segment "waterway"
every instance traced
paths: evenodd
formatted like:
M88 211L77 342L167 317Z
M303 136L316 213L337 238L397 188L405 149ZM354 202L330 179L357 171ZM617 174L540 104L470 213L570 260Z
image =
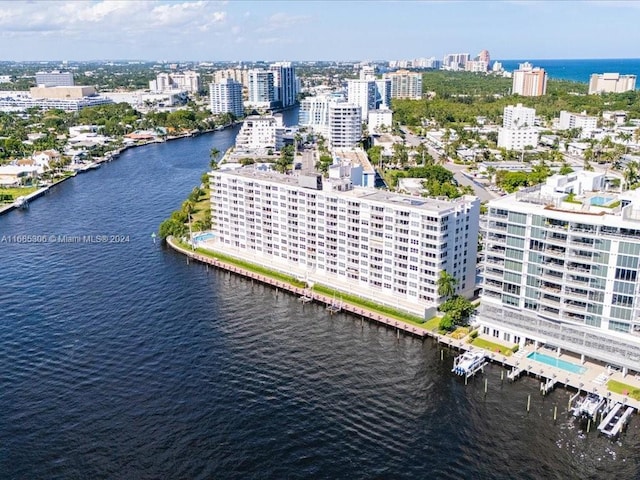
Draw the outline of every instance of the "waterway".
M233 276L186 263L185 258L154 243L151 234L198 182L209 161L211 146L223 151L233 142L235 131L226 131L126 151L118 160L59 185L25 211L14 211L0 219L0 236L48 236L118 235L120 243L54 242L0 244L0 477L4 479L101 478L269 479L300 478L449 478L453 479L640 478L640 434L636 417L620 441L609 441L570 419L565 412L570 392L560 389L543 399L538 393L539 381L529 378L503 385L497 365L467 384L450 372L454 352L445 351L441 362L439 346L411 338L342 314L329 316L321 306L303 305L297 299ZM531 395L531 411L526 413L527 396ZM560 418L552 420L557 405Z

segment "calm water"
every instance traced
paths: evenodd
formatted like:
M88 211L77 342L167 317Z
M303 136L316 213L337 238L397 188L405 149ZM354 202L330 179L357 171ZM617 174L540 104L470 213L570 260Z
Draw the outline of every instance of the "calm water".
M451 374L452 356L431 344L403 336L345 315L328 316L321 306L299 304L297 299L237 278L185 262L184 258L153 243L150 234L198 182L212 145L223 151L233 140L233 131L136 149L98 170L73 178L30 206L29 211L16 211L0 218L0 234L76 235L89 234L130 235L128 244L1 244L0 296L0 479L106 478L141 479L452 478L638 478L640 474L640 435L636 418L620 443L586 434L565 414L569 392L560 389L544 399L538 395L538 381L527 378L502 386L498 366L467 384ZM556 425L551 418L556 404L561 414ZM531 395L531 413L526 412L527 395ZM488 380L488 394L484 396L484 377Z
M640 59L572 59L562 60L556 59L548 60L540 59L534 60L531 59L527 60L501 60L504 70L512 71L518 68L519 64L528 61L535 67L540 67L545 69L549 78L575 81L577 82L588 83L591 75L595 73L603 73L607 72L625 74L632 74L640 77ZM640 88L640 84L637 83L635 87Z

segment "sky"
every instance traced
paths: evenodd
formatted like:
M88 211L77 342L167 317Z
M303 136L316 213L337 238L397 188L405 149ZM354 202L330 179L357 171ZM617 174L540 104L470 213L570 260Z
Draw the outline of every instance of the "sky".
M482 49L488 49L494 59L638 58L640 41L640 0L568 1L460 1L292 0L286 1L82 0L4 1L0 1L0 60L26 61L45 60L141 60L162 61L385 60L409 59L434 56L440 60L445 53L470 53L473 57Z

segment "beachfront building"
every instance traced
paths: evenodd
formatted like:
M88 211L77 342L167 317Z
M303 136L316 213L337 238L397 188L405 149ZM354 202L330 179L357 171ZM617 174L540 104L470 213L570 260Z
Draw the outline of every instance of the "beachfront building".
M348 103L331 103L329 106L329 142L332 147L356 147L362 138L362 119L361 106Z
M620 93L635 90L636 80L636 75L622 75L618 73L604 73L602 74L592 74L590 78L588 94L615 93Z
M547 82L547 75L544 69L537 67L534 68L528 61L519 65L519 68L513 72L512 79L513 77L512 90L512 94L518 94L522 96L541 96L546 94Z
M455 71L460 70L464 70L466 62L470 60L470 55L467 53L457 53L455 54L446 54L443 59L442 65L445 70L453 70Z
M516 343L535 342L579 355L627 369L640 370L640 197L637 191L621 193L604 192L605 174L596 172L582 172L564 176L554 175L547 182L489 202L485 236L485 260L483 266L482 301L478 320L484 333L503 341Z
M458 280L456 292L471 298L475 287L479 199L467 196L452 200L419 198L368 188L352 188L348 168L335 171L337 178L324 178L320 175L285 175L248 166L234 170L210 172L213 231L215 238L212 248L282 271L311 282L321 283L384 304L423 315L429 310L430 316L444 299L437 295L437 282L441 271L446 270Z
M242 153L264 155L278 151L284 145L283 138L285 129L282 120L282 116L274 116L270 115L266 116L253 115L246 117L237 136L234 153Z
M35 74L35 82L37 86L49 87L64 86L74 86L74 77L72 72L66 72L54 71L48 72L40 71Z
M399 70L397 71L385 74L384 78L391 80L391 98L408 99L422 99L422 74L405 70Z
M274 77L274 73L270 71L258 69L253 69L248 72L249 89L248 87L248 106L259 108L271 108L274 104L276 100Z
M470 60L466 62L464 70L468 72L479 73L487 73L489 66L488 62L481 60Z
M243 116L244 112L242 94L242 84L230 78L226 78L218 83L211 83L209 87L210 89L210 107L212 114L220 114L229 113L233 114L235 118L239 118Z
M598 128L598 117L586 115L586 110L579 114L569 112L562 110L560 114L558 126L558 130L576 129L580 129L582 138L589 137L591 132Z

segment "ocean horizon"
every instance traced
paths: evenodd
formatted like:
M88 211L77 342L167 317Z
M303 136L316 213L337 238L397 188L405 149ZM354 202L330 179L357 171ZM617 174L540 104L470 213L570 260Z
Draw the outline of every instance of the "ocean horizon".
M608 59L515 59L495 60L502 63L504 70L511 71L517 69L520 63L529 62L535 67L539 67L544 68L550 79L559 80L566 80L584 83L588 83L591 75L595 73L613 73L628 74L640 76L640 58L632 59L625 58L617 59L610 58Z

